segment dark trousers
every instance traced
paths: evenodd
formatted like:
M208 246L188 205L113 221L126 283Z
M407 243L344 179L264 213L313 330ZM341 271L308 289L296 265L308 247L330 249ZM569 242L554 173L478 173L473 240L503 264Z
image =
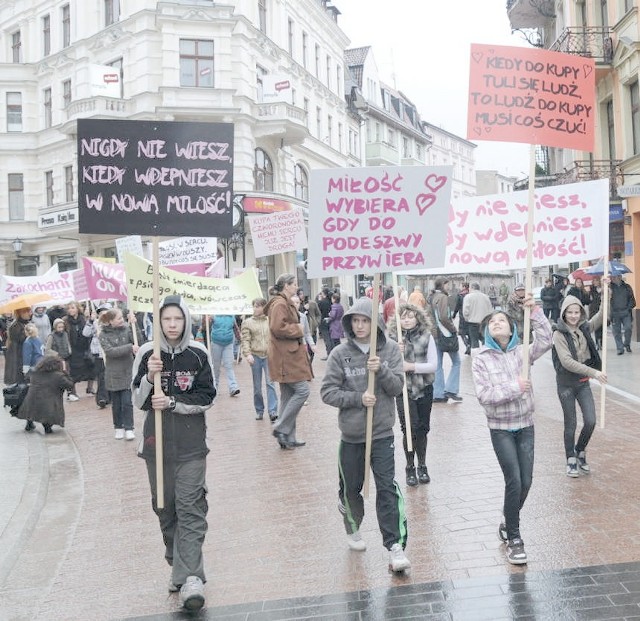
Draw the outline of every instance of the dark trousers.
M476 323L467 322L467 326L469 335L469 346L473 349L480 347L479 336L479 332L480 324Z
M130 389L118 391L110 391L112 406L113 425L115 429L134 430L134 424L132 398Z
M432 409L433 391L433 386L429 385L425 387L423 396L417 399L408 398L412 444L413 449L410 453L407 446L407 434L403 400L402 396L396 397L396 403L398 415L403 435L403 446L407 462L407 468L414 467L414 453L417 457L418 465L425 465L426 461L427 440L427 436L430 430L430 418Z
M394 437L390 436L372 441L370 466L374 476L376 491L376 513L385 548L390 549L394 543L399 543L405 548L407 537L407 523L404 511L404 499L394 478L395 467L394 452ZM364 500L361 493L364 481L365 443L352 444L341 441L339 448L339 498L344 511L343 516L346 532L350 534L358 530L364 517Z
M520 521L520 513L531 487L534 461L534 426L529 426L522 429L513 431L490 429L490 433L493 447L505 480L504 513L507 532L509 540L520 537L519 525Z
M95 397L97 406L100 402L109 403L110 400L109 393L106 388L105 383L105 376L104 378L105 368L104 361L99 357L94 357L94 365L96 372L97 388Z
M329 332L329 328L328 324L321 320L319 327L319 333L325 344L326 351L327 355L328 355L333 347L333 342L330 336Z
M185 462L173 463L165 461L164 474L164 509L157 509L156 463L153 459L146 462L152 497L152 508L158 517L165 547L165 558L172 567L172 583L177 586L183 585L187 577L192 575L197 576L205 583L205 578L202 549L208 526L206 517L208 511L206 479L206 459L202 458Z
M558 386L557 391L564 416L564 442L566 458L574 457L576 453L585 450L595 428L596 422L596 416L595 405L591 388L588 381L584 381L575 386ZM576 402L579 404L583 418L583 426L577 444L574 445L577 422Z

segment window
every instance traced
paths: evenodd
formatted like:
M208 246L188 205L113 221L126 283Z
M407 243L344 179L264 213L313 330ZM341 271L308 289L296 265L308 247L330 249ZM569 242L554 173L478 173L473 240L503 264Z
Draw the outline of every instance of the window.
M320 141L322 138L322 128L321 109L320 107L316 107L316 136Z
M634 0L625 0L624 3L624 5L625 13L630 11L633 7L634 9Z
M57 264L58 266L59 272L64 272L78 269L78 264L77 257L76 253L65 253L67 254L53 255L51 257L52 266Z
M52 96L51 87L43 90L44 108L44 124L45 128L50 128L52 125Z
M330 147L331 145L332 147L333 121L332 116L328 114L327 119L327 133L326 140Z
M22 132L22 94L19 92L7 92L6 98L7 106L7 132Z
M18 63L22 62L21 43L21 32L18 30L11 35L12 43L12 63Z
M632 134L632 142L633 154L640 154L640 95L638 82L636 81L630 85L629 89L630 103Z
M309 99L305 97L303 100L303 108L305 112L305 120L307 128L308 130L309 126Z
M308 175L305 169L300 164L296 164L294 174L294 181L295 197L302 200L307 201L309 200L309 190Z
M51 38L50 21L50 17L51 16L47 15L42 18L43 51L43 56L49 56L51 49Z
M119 21L120 15L120 0L104 0L105 18L105 27L115 23Z
M259 29L261 32L266 34L267 30L267 5L266 7L267 0L258 0L258 17Z
M296 100L297 92L295 88L292 88L291 91L291 105L296 106Z
M71 38L71 24L70 7L68 4L63 6L61 10L62 24L62 47L65 48L70 46Z
M54 203L54 192L53 171L45 171L45 179L46 201L46 206L52 206Z
M24 220L24 183L22 174L8 174L9 206L9 216L10 220Z
M263 78L268 74L267 70L260 66L256 64L256 74L257 96L257 102L263 102L264 98L263 91Z
M416 146L416 159L419 159L417 160L422 161L423 160L422 145L418 144Z
M254 178L254 190L259 191L273 191L273 166L271 160L265 151L258 147L255 151Z
M63 106L66 108L70 104L72 99L71 86L71 80L69 79L62 82L63 92Z
M613 105L613 100L609 100L606 104L607 137L608 151L609 159L613 160L616 156L615 137L614 112Z
M214 72L214 42L209 40L192 40L184 39L180 41L180 86L205 87L214 87L214 82L213 78Z
M302 63L304 68L307 69L308 59L308 36L306 32L302 32Z
M390 128L388 130L388 142L390 146L396 147L397 143L396 134L395 130L394 130Z
M407 137L403 137L403 158L411 158L412 156L410 142L408 138Z
M65 202L72 202L74 199L73 171L73 166L69 165L64 168L65 190Z
M124 94L123 93L123 62L122 58L119 58L107 64L107 66L113 67L118 73L119 77L120 89L120 93L118 97L123 98Z
M294 44L294 24L292 20L288 18L288 51L290 56L293 56Z
M338 142L337 147L340 152L342 152L343 148L343 124L339 122L338 125Z
M342 71L341 67L338 65L336 67L336 91L338 95L341 95L342 91Z
M328 88L330 89L331 87L331 72L332 74L331 65L331 58L328 54L326 57L326 78L327 82L326 83Z
M320 47L317 43L315 46L315 73L316 77L320 78Z

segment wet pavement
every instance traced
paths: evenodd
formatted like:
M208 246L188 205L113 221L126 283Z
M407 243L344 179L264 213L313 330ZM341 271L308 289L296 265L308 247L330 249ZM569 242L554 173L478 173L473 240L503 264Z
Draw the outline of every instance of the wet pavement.
M40 426L31 435L5 410L0 419L0 619L10 621L221 619L455 619L640 619L640 486L635 482L640 468L640 344L634 353L617 356L610 342L605 428L597 427L587 453L593 473L573 480L565 475L561 415L549 353L532 367L532 377L536 394L536 460L533 486L523 511L521 529L529 559L528 566L509 566L497 535L504 483L491 446L484 415L473 394L469 356L462 356L462 403L434 405L427 460L432 483L407 489L399 428L396 454L397 478L405 497L409 526L407 553L413 568L403 576L390 575L375 517L373 481L362 527L367 552L349 551L338 511L336 458L338 438L336 411L322 404L318 391L324 363L316 358L310 401L300 414L298 434L308 445L294 451L280 451L267 420L254 421L249 368L245 361L236 367L242 393L229 398L225 378L209 418L209 532L204 546L207 606L198 616L179 612L177 598L165 591L169 576L157 521L152 511L144 464L136 455L136 443L113 439L110 410L97 410L90 396L66 405L67 426L45 437ZM600 388L593 386L598 407ZM137 429L141 429L141 415L136 413Z

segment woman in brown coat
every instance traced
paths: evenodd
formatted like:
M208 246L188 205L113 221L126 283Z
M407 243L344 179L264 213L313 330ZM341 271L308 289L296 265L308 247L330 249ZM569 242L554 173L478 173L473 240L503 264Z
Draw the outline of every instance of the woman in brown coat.
M280 383L280 410L277 422L272 433L283 449L292 449L306 444L296 439L296 420L299 412L310 393L309 382L313 376L298 312L291 298L297 291L296 277L291 274L282 274L270 292L273 296L264 309L268 318L271 338L268 355L268 362L271 379Z
M30 308L25 308L14 311L14 319L8 329L5 357L4 382L7 385L17 383L23 383L25 380L22 370L22 350L24 342L26 339L25 326L31 320L32 314Z
M44 356L30 374L30 385L29 390L17 414L17 418L27 421L24 431L32 431L35 427L34 422L38 422L43 425L45 433L51 433L54 424L64 427L65 419L65 414L63 402L63 393L73 389L73 382L71 378L63 369L63 362L58 354Z

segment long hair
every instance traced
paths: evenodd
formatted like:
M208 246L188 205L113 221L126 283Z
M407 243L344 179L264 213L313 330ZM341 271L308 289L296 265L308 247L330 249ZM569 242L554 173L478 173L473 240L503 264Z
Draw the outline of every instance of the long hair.
M35 367L35 371L49 372L62 371L64 367L62 359L58 355L57 353L49 353L39 360Z
M270 294L274 295L283 291L285 286L286 285L291 284L296 281L296 277L292 274L288 273L284 273L277 278L276 282L270 290Z

